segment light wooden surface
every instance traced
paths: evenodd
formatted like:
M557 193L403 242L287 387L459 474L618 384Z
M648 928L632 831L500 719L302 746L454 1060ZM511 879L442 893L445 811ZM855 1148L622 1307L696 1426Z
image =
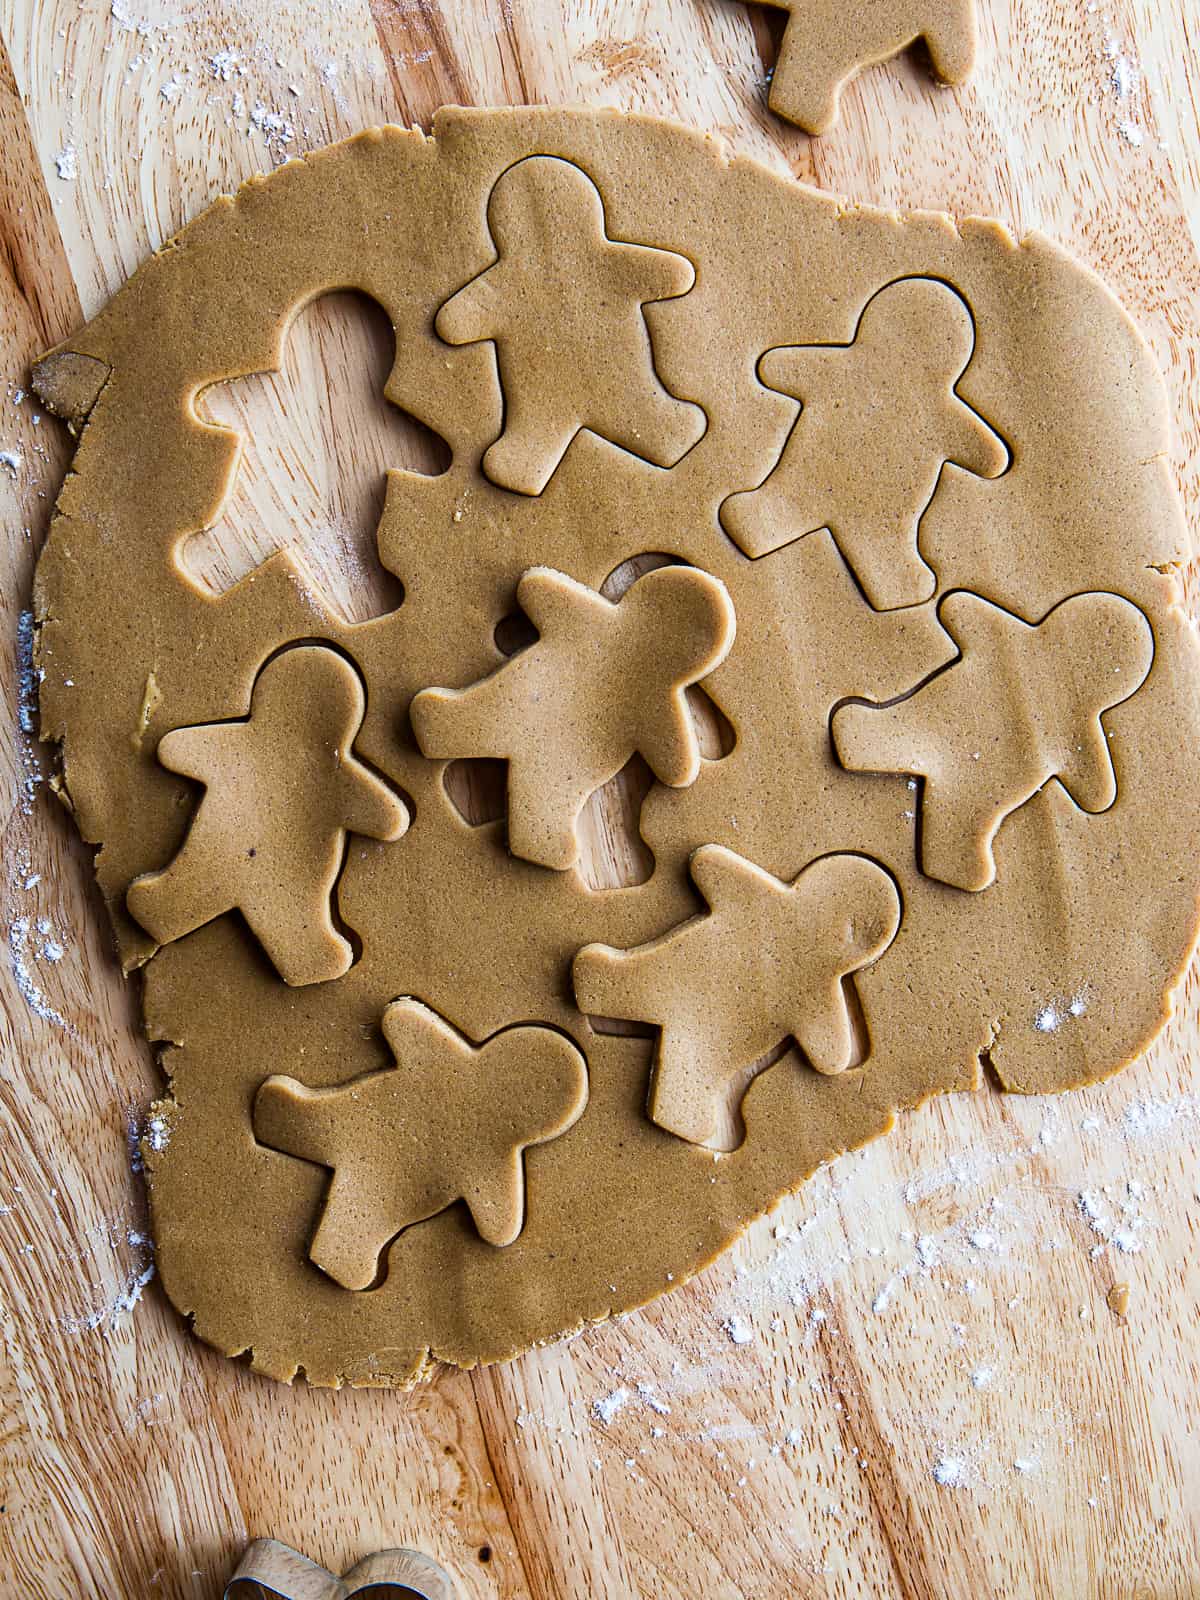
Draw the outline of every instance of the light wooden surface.
M583 101L652 110L723 132L737 150L861 200L986 213L1054 233L1110 281L1148 333L1171 383L1179 479L1193 516L1200 490L1200 23L1192 0L982 0L980 71L964 92L936 90L918 63L874 71L847 94L840 129L815 146L766 112L763 83L778 22L730 0L2 0L0 16L0 453L0 657L9 709L0 751L0 879L8 957L0 963L0 1593L47 1599L217 1596L246 1538L271 1533L339 1571L377 1545L416 1544L453 1568L467 1595L676 1600L795 1597L1163 1600L1200 1594L1200 1409L1197 992L1193 974L1169 1033L1147 1060L1108 1085L1053 1102L962 1096L905 1118L892 1138L826 1171L698 1281L642 1313L497 1370L443 1374L412 1395L286 1391L192 1341L150 1280L140 1187L125 1143L156 1083L113 961L83 851L39 778L39 756L20 715L18 615L68 452L58 425L18 398L30 356L92 312L154 245L247 173L375 121L427 121L438 102ZM343 568L374 491L370 475L346 482L390 426L362 385L380 333L337 307L315 310L296 340L290 372L211 399L241 412L263 443L241 510L192 556L218 587L254 558L255 506L298 495L292 424L310 444L303 492L324 507ZM618 800L594 811L593 870L626 850ZM323 412L302 375L320 361L332 392ZM1126 1316L1108 1306L1117 1283L1130 1285ZM351 440L338 420L365 417Z

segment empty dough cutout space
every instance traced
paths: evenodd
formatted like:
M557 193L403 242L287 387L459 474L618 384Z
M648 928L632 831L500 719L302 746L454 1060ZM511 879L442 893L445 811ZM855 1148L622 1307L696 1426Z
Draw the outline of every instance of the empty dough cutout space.
M498 1361L646 1303L700 1271L785 1193L933 1096L979 1087L984 1053L1003 1086L1039 1094L1100 1080L1138 1058L1163 1026L1195 939L1200 865L1200 673L1174 570L1188 543L1171 471L1161 380L1144 342L1104 287L1055 246L990 224L849 210L671 123L609 111L448 109L425 135L383 128L286 165L210 207L33 371L36 390L78 437L38 569L34 605L42 735L58 748L62 778L163 1069L144 1161L161 1286L198 1337L281 1381L408 1386L445 1363ZM1084 992L1088 1003L1051 1032L1036 1026L1046 1000ZM321 530L339 519L356 529L351 560Z

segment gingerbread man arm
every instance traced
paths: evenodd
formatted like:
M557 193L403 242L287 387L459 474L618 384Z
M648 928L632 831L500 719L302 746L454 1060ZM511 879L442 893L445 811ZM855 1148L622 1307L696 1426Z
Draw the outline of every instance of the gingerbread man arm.
M621 242L610 245L608 267L613 287L641 305L682 297L691 290L695 282L695 269L688 257L651 247Z
M504 313L506 278L505 263L498 261L465 285L440 307L435 318L435 330L440 338L451 345L461 345L492 339Z

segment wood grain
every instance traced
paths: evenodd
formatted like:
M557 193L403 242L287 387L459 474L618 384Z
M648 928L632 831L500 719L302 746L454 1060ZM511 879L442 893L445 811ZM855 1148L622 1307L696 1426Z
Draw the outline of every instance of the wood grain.
M770 116L763 92L779 29L735 0L282 0L4 0L0 7L0 451L20 451L16 473L0 470L2 670L10 713L0 751L1 880L8 959L0 964L0 1474L0 1591L39 1599L217 1596L246 1538L271 1533L339 1571L377 1545L415 1544L455 1570L468 1596L959 1600L967 1596L1177 1600L1200 1593L1200 1388L1196 1057L1200 1026L1194 971L1169 1032L1146 1061L1110 1084L1058 1101L959 1096L904 1118L892 1138L821 1174L698 1281L646 1311L500 1369L445 1374L411 1395L285 1391L196 1344L151 1283L133 1299L150 1261L125 1135L153 1094L155 1073L109 950L84 851L42 781L38 753L20 718L18 615L27 606L32 563L69 450L56 424L16 397L32 355L101 303L153 246L246 173L376 121L426 122L439 102L567 101L651 110L724 133L738 151L862 201L983 213L1053 233L1111 283L1143 326L1169 378L1179 481L1194 517L1200 498L1200 53L1192 0L982 0L981 68L964 91L936 89L918 60L868 73L846 94L840 128L816 145ZM266 464L247 486L266 498L295 490L295 425L325 443L308 461L304 492L321 497L365 442L314 416L303 372L327 373L332 417L362 389L364 329L321 309L296 334L297 404L283 375L223 401L253 409ZM628 837L619 792L594 818L591 859L612 869ZM253 557L233 512L204 555L220 584ZM366 511L353 496L329 520L356 536ZM1115 1282L1131 1286L1126 1316L1106 1303Z

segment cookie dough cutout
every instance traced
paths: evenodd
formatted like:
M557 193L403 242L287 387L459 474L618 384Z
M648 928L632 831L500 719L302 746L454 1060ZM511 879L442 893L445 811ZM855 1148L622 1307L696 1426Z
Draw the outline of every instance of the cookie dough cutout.
M883 868L863 856L839 853L813 862L788 884L722 846L704 845L691 856L690 875L711 909L655 940L626 951L595 943L580 950L572 964L576 998L584 1013L652 1024L661 1030L647 1107L654 1123L690 1142L707 1145L716 1134L725 1091L737 1075L787 1039L794 1039L813 1067L822 1074L839 1074L851 1066L855 1040L842 980L881 957L896 936L902 915L897 885Z
M1081 594L1061 603L1035 626L974 594L956 591L942 602L938 615L962 654L899 702L883 708L860 702L841 705L832 716L832 734L839 761L850 771L913 774L921 777L920 865L926 875L963 890L983 891L996 879L993 840L1005 819L1056 776L1079 809L1095 814L1109 809L1117 799L1117 780L1100 715L1134 694L1148 675L1154 652L1153 634L1146 616L1128 600L1108 593Z
M336 651L316 645L287 649L265 665L254 684L249 720L175 729L159 742L157 754L161 765L206 786L183 846L166 869L136 878L127 893L128 911L161 944L170 944L226 912L239 909L286 984L300 986L342 977L353 962L352 946L334 927L330 902L349 831L385 841L401 838L410 823L409 807L351 752L367 706L363 686L352 666Z
M477 1047L422 1002L408 997L387 1006L381 1026L397 1065L331 1088L311 1089L287 1076L272 1076L263 1083L255 1099L254 1128L260 1142L290 1155L334 1169L322 1214L310 1248L311 1261L347 1290L365 1290L377 1282L381 1252L398 1233L464 1199L482 1240L497 1248L512 1244L523 1229L526 1207L523 1150L559 1136L577 1120L586 1105L588 1081L584 1056L566 1036L547 1026L525 1025L507 1028Z
M965 82L973 70L976 51L975 0L861 0L847 5L846 0L760 0L789 14L767 100L773 111L815 136L828 132L838 120L842 89L861 68L885 62L923 38L928 48L934 71L941 81L954 86Z
M934 594L938 580L918 551L918 529L948 462L985 479L1004 473L1010 456L1002 439L955 391L975 352L975 331L971 312L961 296L942 282L914 277L885 286L866 306L851 345L778 347L763 354L758 369L763 384L802 402L802 409L773 470L758 488L730 495L721 505L722 524L743 552L756 559L821 528L828 528L872 607L881 611L922 603Z
M639 752L662 783L685 788L700 775L701 753L684 691L711 672L727 655L736 632L733 607L723 582L694 568L668 565L643 575L614 603L563 574L544 567L527 570L517 585L517 600L538 631L539 638L487 677L461 690L430 688L415 695L410 712L416 738L425 756L438 759L499 758L508 760L508 843L514 856L561 871L571 868L578 858L577 820L588 798Z
M703 435L708 423L703 409L672 396L657 377L643 305L685 295L695 282L695 269L684 255L609 238L601 192L582 169L557 157L535 156L521 161L500 175L488 201L488 223L498 259L441 306L434 325L442 340L455 345L494 340L504 400L504 430L483 456L483 470L495 485L532 497L542 493L576 433L585 428L658 466L672 468Z

